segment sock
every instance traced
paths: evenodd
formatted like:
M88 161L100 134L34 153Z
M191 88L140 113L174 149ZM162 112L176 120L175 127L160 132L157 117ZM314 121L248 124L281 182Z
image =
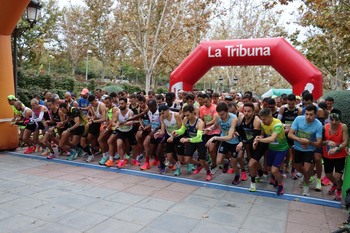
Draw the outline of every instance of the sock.
M260 177L264 175L262 174L264 174L262 169L258 170L258 176Z
M87 153L88 155L92 155L91 151L90 150L89 146L85 146L87 147L83 148L83 151Z
M146 156L146 163L147 163L151 162L149 160L149 156Z
M251 182L253 183L257 182L255 180L256 177L251 177Z

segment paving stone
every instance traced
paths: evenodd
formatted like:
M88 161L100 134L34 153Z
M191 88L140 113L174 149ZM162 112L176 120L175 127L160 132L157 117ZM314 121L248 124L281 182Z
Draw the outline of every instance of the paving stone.
M288 210L289 204L291 202L284 200L283 200L267 197L258 196L257 198L256 196L255 204L266 206L278 206L280 208L285 208L283 209Z
M108 219L108 217L101 215L93 213L91 213L84 211L78 210L76 211L71 213L67 215L61 217L55 220L57 221L54 222L60 223L64 225L72 228L76 230L85 231Z
M257 230L258 231L273 233L280 233L285 231L286 227L286 222L282 221L276 221L275 219L271 219L266 216L264 217L252 216L248 215L242 227L249 230L253 231Z
M76 230L58 223L54 223L50 222L42 225L38 227L33 230L26 231L26 232L31 233L80 233L83 231Z
M135 233L140 231L144 226L120 220L110 218L110 219L107 220L95 226L87 231L85 232L88 233L113 233L117 232L126 233Z
M251 216L255 216L264 217L268 216L269 219L274 219L279 221L283 221L283 222L287 221L288 211L289 210L283 207L281 209L280 206L277 205L273 207L273 208L262 205L259 205L255 204L251 209L249 215Z
M210 209L210 207L207 207L195 205L191 205L191 203L179 203L175 205L167 212L170 213L180 215L200 220L203 216L208 215L208 213Z
M218 199L214 198L207 197L195 195L190 195L183 200L184 203L188 203L192 205L200 206L205 207L213 207L218 203Z
M187 233L191 231L198 222L198 220L192 218L174 214L166 213L159 217L153 222L149 225L149 227L170 232L179 233ZM180 223L178 224L173 224L175 223Z
M9 191L11 193L22 196L26 196L34 194L46 190L46 188L31 184L29 184L27 185L18 187Z
M7 202L0 205L0 208L11 211L16 211L17 213L21 213L27 211L34 210L32 209L37 208L47 203L43 200L38 200L33 198L25 197L20 197L20 198L10 201Z
M92 188L78 192L78 194L94 198L99 199L105 199L107 197L117 193L118 191L107 189L99 187L92 187Z
M134 206L138 207L143 208L160 211L165 212L169 210L170 208L176 204L176 202L165 200L164 200L153 198L150 197L150 198L143 199L143 200L134 205Z
M229 211L223 211L222 209L212 208L208 213L208 218L202 220L202 221L206 221L218 223L226 225L230 225L238 227L242 225L248 215L248 212L242 212L238 210L233 209Z
M95 213L110 217L129 207L129 205L121 204L121 203L103 200L96 200L88 205L84 208L83 209L93 213Z
M311 213L294 210L289 210L288 217L288 221L291 222L298 223L306 225L314 226L324 228L328 228L328 224L327 224L325 212L324 214L313 214Z
M2 219L0 222L0 231L3 232L27 232L33 230L38 227L48 222L46 222L46 221L31 217L20 214L15 214L10 217Z
M96 201L96 199L94 198L84 196L72 193L69 194L64 196L58 196L51 202L58 205L68 206L66 207L72 207L78 209L83 209L87 206Z
M213 198L220 199L226 194L226 191L218 190L219 189L214 189L208 188L200 187L193 192L191 193L194 195L204 196Z
M327 228L323 228L319 226L313 226L301 224L290 222L287 223L286 233L327 233L332 232L331 230ZM334 231L338 229L333 229Z
M16 199L21 198L21 196L16 194L7 192L3 192L0 196L1 197L0 200L0 204L3 203L5 203Z
M150 223L159 217L162 213L162 212L146 209L141 208L132 206L131 206L126 209L121 211L112 217L119 220L122 220L136 224L142 225L146 225Z
M109 200L117 202L128 205L132 205L137 203L146 198L147 196L140 195L126 192L119 192L117 193L112 195L106 198L106 200Z
M211 233L215 232L226 233L236 233L239 231L239 227L230 226L206 221L201 221L189 232L192 233Z
M62 216L71 214L72 212L76 211L76 209L59 205L55 205L50 203L45 203L45 204L30 210L22 212L26 215L37 218L38 219L42 219L48 221L56 221L56 219Z

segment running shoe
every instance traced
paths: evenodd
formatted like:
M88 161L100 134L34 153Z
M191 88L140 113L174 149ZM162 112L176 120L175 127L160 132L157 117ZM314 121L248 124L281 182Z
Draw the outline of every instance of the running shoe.
M212 171L207 171L206 177L206 181L211 181L213 176L211 172Z
M279 196L284 194L284 189L283 185L278 185L277 192L275 193Z
M175 176L180 176L181 174L181 167L177 167L174 173Z
M216 174L217 170L217 166L211 168L211 172L213 175Z
M55 153L52 153L51 151L50 155L47 156L47 159L52 159L56 158L56 157Z
M24 152L24 154L30 154L34 152L35 152L36 148L35 146L30 146L32 147L28 147Z
M314 181L314 176L311 176L309 180L309 184L312 184Z
M125 156L124 156L126 160L129 160L131 158L129 154L125 154Z
M166 166L165 165L161 167L159 173L161 174L165 174L166 172Z
M110 159L108 159L105 163L104 165L108 167L114 167L114 161Z
M229 168L229 162L228 161L226 162L225 163L222 168L222 173L227 173L227 172Z
M47 148L45 148L41 154L41 156L48 156L50 153L49 149Z
M342 191L337 189L335 192L335 196L334 200L339 201L343 200L342 199Z
M143 164L140 168L140 170L147 170L151 168L149 167L151 167L149 163L148 164L147 162Z
M203 168L203 167L199 165L200 166L196 166L198 167L194 170L193 174L198 174Z
M310 196L309 190L309 186L308 185L304 185L303 188L303 190L302 195L305 196Z
M120 155L117 153L115 153L114 160L119 160L120 159Z
M38 153L41 152L41 148L42 150L41 146L38 146L35 151L36 152Z
M132 165L136 166L140 166L140 164L136 159L132 159L131 164Z
M187 173L190 174L193 172L194 165L192 164L187 164Z
M321 179L321 183L323 186L327 186L332 184L332 182L325 176Z
M316 178L318 179L316 179L316 184L315 191L319 192L323 190L322 189L321 179Z
M235 176L234 180L232 182L233 185L238 185L241 181L240 176Z
M329 195L334 195L337 188L337 186L335 185L333 185L328 192Z
M64 154L62 155L69 156L72 154L68 151L62 153Z
M244 181L248 180L247 176L246 171L242 171L241 174L241 180Z
M89 155L86 161L87 162L89 163L93 162L94 159L94 155Z
M170 169L173 171L177 170L176 169L176 166L172 164L169 164L168 167Z
M158 160L154 160L151 162L151 166L159 166L160 165L160 161Z
M276 180L271 176L270 175L269 184L271 185L275 185Z
M125 168L126 164L127 164L127 160L126 159L122 160L122 158L117 165L117 169L118 167L120 169Z
M140 155L137 155L136 159L140 164L142 160L143 160L144 156L143 154L139 154Z
M229 168L231 169L228 169L227 173L229 174L233 174L234 173L234 169L233 168Z
M109 158L109 156L106 156L104 155L99 162L100 165L105 165L105 164Z
M72 149L70 151L70 155L68 159L67 157L67 160L71 161L76 159L77 155L77 154L76 150Z
M251 182L250 185L249 191L252 192L256 192L256 183Z
M76 151L77 151L77 157L82 157L83 149L79 147L78 147Z

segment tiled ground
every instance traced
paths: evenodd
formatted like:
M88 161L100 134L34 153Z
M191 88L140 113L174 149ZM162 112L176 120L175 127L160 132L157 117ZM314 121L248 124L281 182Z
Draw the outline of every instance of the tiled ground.
M94 169L54 163L54 162L22 158L0 153L0 232L73 232L152 232L202 232L289 232L332 232L346 219L346 211L339 209L277 199L193 186L161 180L147 178Z

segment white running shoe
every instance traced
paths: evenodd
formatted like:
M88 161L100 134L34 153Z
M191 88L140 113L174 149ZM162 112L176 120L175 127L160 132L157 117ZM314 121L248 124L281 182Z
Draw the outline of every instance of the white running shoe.
M89 162L93 162L94 158L94 155L89 155L86 161L86 162L91 163Z
M303 187L303 191L302 195L305 196L310 196L309 190L309 186L305 185Z
M256 183L251 182L250 185L249 191L252 192L256 192Z

